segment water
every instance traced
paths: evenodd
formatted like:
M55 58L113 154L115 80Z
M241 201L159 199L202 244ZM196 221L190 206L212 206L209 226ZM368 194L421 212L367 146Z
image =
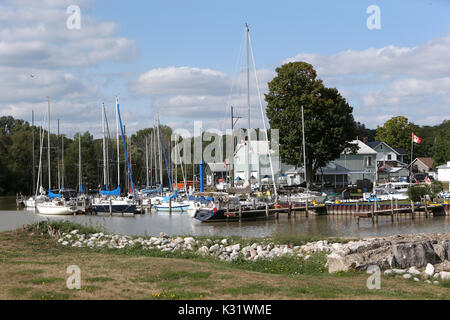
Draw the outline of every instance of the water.
M379 224L373 226L370 219L361 219L359 227L353 217L333 215L327 216L308 216L298 214L290 220L283 216L278 220L248 222L210 223L202 223L192 218L186 213L174 213L170 215L166 213L149 212L144 215L137 215L133 217L110 216L71 216L49 217L36 214L34 210L26 209L16 210L14 198L0 198L0 232L18 228L25 224L29 224L41 220L65 220L95 227L100 227L108 232L131 235L158 235L163 232L169 235L220 236L264 237L280 234L293 236L298 235L311 235L329 237L386 236L397 234L432 232L449 233L449 216L443 217L431 217L427 219L421 216L413 220L406 216L401 217L392 224L390 217L379 217Z

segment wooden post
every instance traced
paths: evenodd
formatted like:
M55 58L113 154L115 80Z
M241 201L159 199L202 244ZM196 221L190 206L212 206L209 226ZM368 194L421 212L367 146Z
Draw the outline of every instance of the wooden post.
M252 204L253 210L256 210L256 206L255 199L252 199Z
M356 202L356 207L355 211L358 212L359 212L359 202Z
M393 200L391 197L391 221L394 222L394 209L393 204L394 206L393 201Z
M415 201L411 200L411 218L414 219L415 219L415 207L414 202Z
M269 217L269 206L267 202L265 204L265 209L266 219L270 218Z
M307 218L309 215L309 200L307 197L306 202L306 209L305 207L306 211L305 209L306 215Z
M373 206L371 206L371 217L373 225L374 223L374 219L375 211L375 207Z
M240 203L239 206L239 221L242 221L242 207Z
M109 199L109 211L111 217L112 215L112 201L110 197Z
M424 199L424 203L425 215L427 219L428 217L428 210L427 203L427 199Z
M293 202L289 201L288 212L288 219L292 218L291 217L292 203Z
M169 214L173 213L172 212L172 202L170 194L169 196Z
M395 209L398 209L398 199L395 199Z

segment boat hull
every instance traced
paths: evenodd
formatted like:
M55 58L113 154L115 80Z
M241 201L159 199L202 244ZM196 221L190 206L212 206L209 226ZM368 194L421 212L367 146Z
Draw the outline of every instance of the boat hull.
M137 210L137 206L134 204L115 204L111 205L111 212L110 209L110 205L108 204L93 204L92 207L93 210L98 213L110 213L108 212L117 213L135 213Z
M242 217L240 219L238 215L232 213L228 213L224 210L218 210L215 212L211 209L198 209L195 214L194 218L202 222L219 222L242 221L251 221L271 219L275 216L274 213L270 213L267 217L265 212L256 213L243 211Z
M76 210L76 208L72 207L65 207L63 206L59 207L55 207L41 206L37 205L36 207L37 211L39 214L48 215L72 215Z

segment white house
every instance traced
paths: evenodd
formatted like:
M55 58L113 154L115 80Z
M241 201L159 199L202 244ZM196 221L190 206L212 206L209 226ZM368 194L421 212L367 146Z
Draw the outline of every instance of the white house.
M438 172L437 175L438 180L442 182L450 182L450 161L443 165L437 167Z

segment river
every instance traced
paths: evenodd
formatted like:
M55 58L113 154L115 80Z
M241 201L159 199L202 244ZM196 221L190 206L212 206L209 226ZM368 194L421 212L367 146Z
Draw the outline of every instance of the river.
M186 213L160 213L148 211L145 215L136 215L132 217L110 216L68 216L50 217L37 214L34 209L16 209L15 198L3 197L0 201L0 232L16 229L23 225L32 223L41 220L65 220L102 229L107 232L130 235L158 235L163 232L171 236L178 235L209 236L216 235L220 236L263 237L277 235L310 235L331 237L389 236L387 235L432 232L449 233L450 229L449 224L450 216L425 218L421 216L413 220L408 216L403 216L391 223L390 217L379 217L379 224L373 225L370 219L361 219L359 227L354 218L350 216L331 215L327 216L312 216L306 217L303 213L289 219L281 215L279 220L260 221L254 222L202 223L192 218Z

